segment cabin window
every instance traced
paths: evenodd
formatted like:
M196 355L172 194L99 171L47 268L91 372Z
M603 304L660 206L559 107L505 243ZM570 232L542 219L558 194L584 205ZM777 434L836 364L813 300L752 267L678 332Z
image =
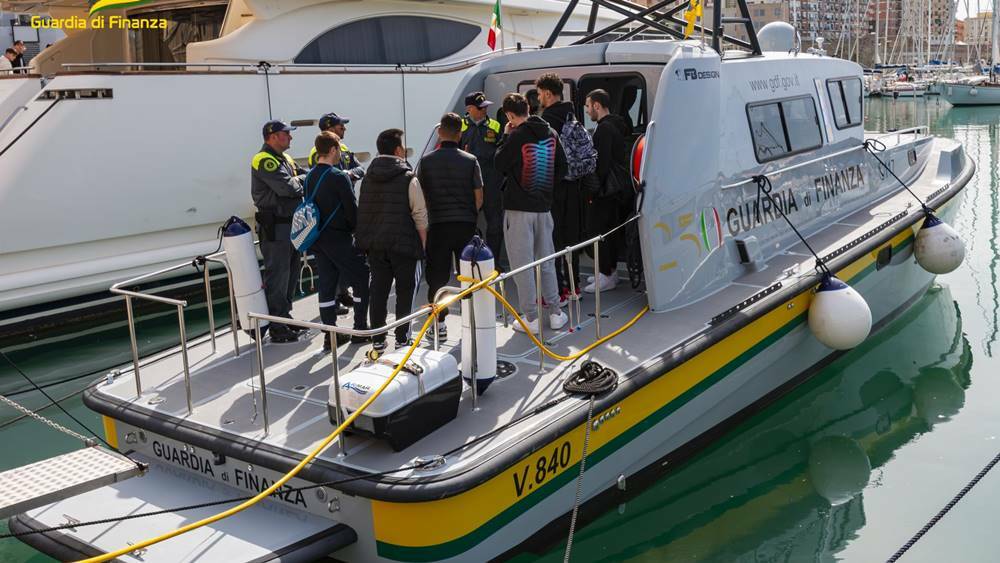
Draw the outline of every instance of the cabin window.
M422 64L445 58L460 51L470 44L482 32L479 26L461 22L431 17L409 16L384 16L357 21L328 30L308 44L294 59L295 64L339 64L350 65L373 64L389 65L400 64Z
M833 110L835 123L838 129L843 129L860 125L863 119L862 108L862 88L860 78L850 78L827 80L827 86L828 92Z
M585 103L587 94L596 89L602 89L608 92L611 99L610 113L619 115L626 123L628 128L635 133L629 141L633 144L638 135L645 132L647 121L647 105L646 84L643 76L638 73L603 73L585 75L580 78L578 84L578 100L575 100L579 114L579 118L588 130L593 131L596 127L596 123L591 120L584 110Z
M747 113L757 160L762 163L822 146L821 130L814 100L810 95L776 101L747 105Z

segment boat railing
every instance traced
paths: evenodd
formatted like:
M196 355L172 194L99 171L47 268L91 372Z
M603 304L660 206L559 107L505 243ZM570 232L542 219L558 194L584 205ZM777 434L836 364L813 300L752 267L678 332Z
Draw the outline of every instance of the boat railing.
M255 74L267 72L273 75L286 71L291 72L319 72L335 74L346 73L383 73L390 74L402 72L431 74L452 72L466 69L488 59L505 54L538 49L525 46L502 49L459 60L438 63L418 64L333 64L283 63L265 61L240 63L186 62L111 62L63 63L61 66L68 71L102 71L112 70L148 72L153 71L175 71L179 69L185 71L225 71Z
M865 149L865 145L861 144L808 160L766 172L768 176L772 177L808 166L823 162L829 159L841 156ZM881 139L896 136L896 145L903 142L902 136L912 134L915 140L928 133L929 129L928 126L922 125L899 130L874 136L875 139ZM732 183L722 185L722 189L729 189L751 184L755 182L754 177L749 177Z
M331 342L332 372L334 387L334 399L337 412L337 424L342 416L339 377L339 353L336 343L336 334L342 334L365 338L388 335L389 331L432 314L434 309L427 305L406 316L378 328L366 329L357 329L287 318L252 312L248 313L255 337L257 360L257 376L261 391L261 409L265 435L269 434L269 417L266 396L266 384L261 325L264 321L320 331ZM617 231L638 220L640 215L636 214L609 231L558 251L500 275L486 286L498 286L498 291L506 300L506 280L533 270L535 275L536 301L539 305L538 318L541 319L541 268L545 263L561 258L567 261L567 271L572 271L573 254L592 246L595 264L599 263L600 243ZM579 326L581 317L579 300L576 296L575 280L570 276L571 289L570 326ZM596 336L601 339L600 319L602 314L600 285L595 282L595 306L594 313ZM439 305L446 296L462 292L463 288L447 286L437 291L433 301ZM438 329L439 318L435 316L433 323L433 350L439 350ZM342 433L339 442L341 456L347 454L346 442ZM544 341L543 327L544 323L538 320L538 340ZM544 370L545 363L544 354L540 352L539 369ZM472 371L469 375L471 381L475 381L475 362L473 362ZM508 326L508 317L505 311L503 315L503 326ZM478 402L478 394L473 392L474 410ZM572 309L575 305L576 311L574 325ZM470 306L470 312L474 316L474 308ZM470 320L475 327L475 320L473 316ZM184 382L189 385L188 378ZM472 356L476 357L474 350Z
M189 415L193 413L194 405L191 382L191 370L184 312L188 301L127 288L188 268L202 267L212 355L217 353L217 338L209 264L218 264L224 269L228 287L234 351L236 358L240 355L239 333L236 323L238 319L230 269L224 250L115 283L109 292L124 297L128 323L136 398L141 397L143 391L137 341L135 313L133 300L142 300L176 307L187 411ZM255 374L260 384L265 436L269 431L262 326L263 322L278 323L322 332L331 342L333 376L338 417L340 412L339 359L336 343L336 334L367 338L384 335L398 327L431 314L434 308L426 305L410 314L378 328L356 329L250 312L246 313L251 325L243 328L252 330L256 346L257 369ZM536 281L536 300L541 315L541 272L543 264L553 260L562 259L566 261L568 271L572 271L573 254L592 246L594 264L600 263L600 243L617 231L638 220L641 215L637 214L609 231L558 251L498 276L488 286L497 286L501 296L506 300L506 280L533 270ZM580 301L576 295L575 280L571 277L569 320L570 326L580 326L582 317ZM593 314L597 339L601 338L601 319L602 313L600 285L595 283L595 305ZM444 287L435 295L434 303L440 303L448 295L461 292L462 288ZM437 334L439 319L435 316L433 328L433 346L436 351L440 345ZM539 340L544 341L543 322L538 322ZM540 353L539 370L545 370L544 354ZM503 326L509 326L508 314L503 311ZM341 452L346 455L346 443L341 439ZM475 367L471 376L475 378Z

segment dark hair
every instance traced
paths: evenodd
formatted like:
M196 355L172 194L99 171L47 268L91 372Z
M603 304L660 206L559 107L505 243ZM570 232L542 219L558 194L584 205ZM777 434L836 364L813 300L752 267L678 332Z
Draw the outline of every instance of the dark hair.
M327 156L335 149L340 150L340 138L336 134L329 131L322 131L316 138L314 143L318 156Z
M21 40L17 40L12 44L15 46L24 45L24 42Z
M380 155L393 155L396 149L403 146L402 138L405 133L400 129L394 128L383 131L378 135L376 143L377 150Z
M563 93L563 82L557 73L547 73L540 76L535 83L536 88L540 90L545 90L560 98L561 100Z
M502 101L502 110L518 117L523 117L528 115L528 102L524 95L517 93L510 93L505 96Z
M447 136L451 137L460 133L462 129L462 118L454 112L450 112L444 115L443 115L440 121L439 131Z
M12 54L17 55L17 52L12 48L6 48L5 50L5 54Z
M603 89L596 89L587 94L587 99L588 99L599 104L606 109L610 109L611 98L607 91Z

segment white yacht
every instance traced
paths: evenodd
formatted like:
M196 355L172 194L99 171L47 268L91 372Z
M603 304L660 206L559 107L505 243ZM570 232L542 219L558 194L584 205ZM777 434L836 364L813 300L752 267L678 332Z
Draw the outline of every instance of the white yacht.
M131 31L104 29L67 30L68 36L32 60L37 76L0 79L0 126L0 330L27 330L38 321L55 322L60 312L81 316L80 308L111 301L106 287L117 280L217 248L217 226L231 214L250 217L249 158L261 145L260 125L271 117L292 121L314 120L330 111L352 118L345 142L362 157L373 152L377 132L394 126L406 129L419 147L447 105L454 87L476 61L492 54L487 42L494 0L367 0L363 2L320 0L267 0L199 1L168 0L143 4L115 13L136 21L166 19L168 29ZM548 40L567 3L555 0L505 0L502 4L502 33L497 49L537 48ZM3 2L4 9L44 11L55 20L86 16L86 0ZM290 153L305 158L317 129L311 125L298 128ZM567 20L570 27L586 28L590 9Z

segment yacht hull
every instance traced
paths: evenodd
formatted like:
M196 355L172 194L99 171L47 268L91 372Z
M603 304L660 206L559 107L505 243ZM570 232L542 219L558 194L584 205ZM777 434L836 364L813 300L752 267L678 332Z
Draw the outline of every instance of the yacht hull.
M951 83L943 84L943 95L944 99L954 106L1000 105L1000 87L979 85L971 85Z

